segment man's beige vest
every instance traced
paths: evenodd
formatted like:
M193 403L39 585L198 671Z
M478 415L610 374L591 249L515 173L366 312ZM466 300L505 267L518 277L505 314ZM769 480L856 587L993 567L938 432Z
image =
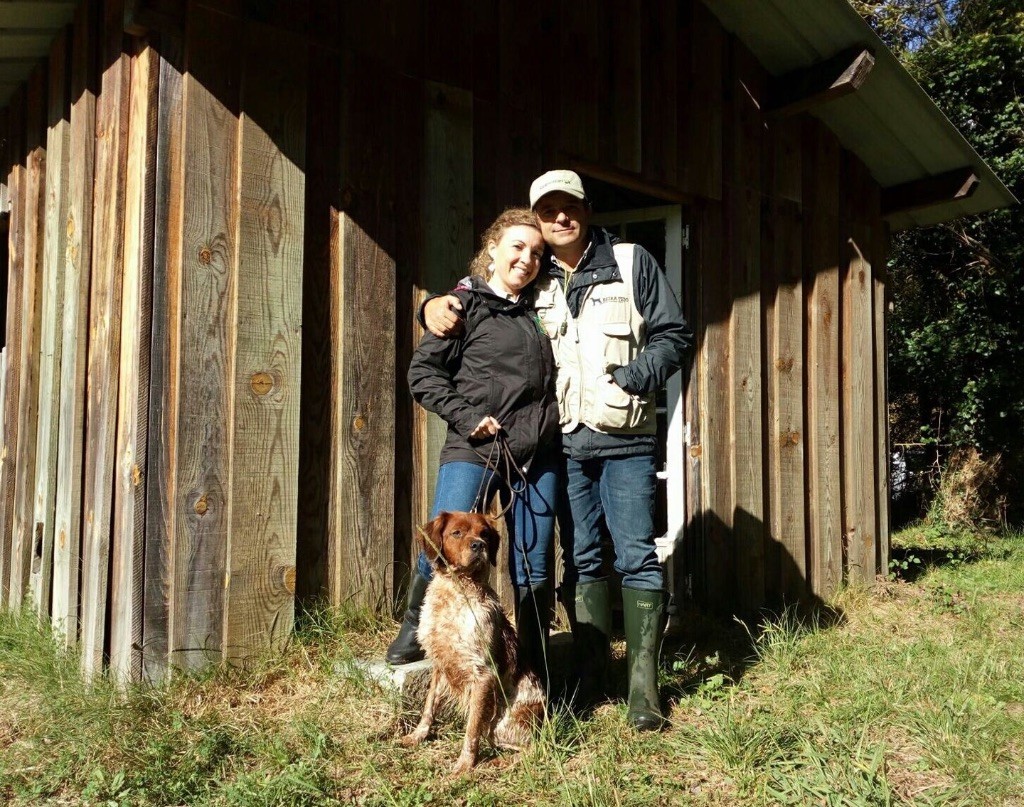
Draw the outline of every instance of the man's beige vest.
M540 279L537 284L535 305L539 319L551 339L557 366L555 382L562 430L568 434L581 423L598 432L621 434L654 434L656 430L654 393L638 396L630 395L612 382L598 380L618 367L627 365L640 353L645 343L646 324L636 306L633 290L633 244L619 244L612 247L622 280L617 282L596 284L588 287L578 317L571 316L559 278L549 277Z

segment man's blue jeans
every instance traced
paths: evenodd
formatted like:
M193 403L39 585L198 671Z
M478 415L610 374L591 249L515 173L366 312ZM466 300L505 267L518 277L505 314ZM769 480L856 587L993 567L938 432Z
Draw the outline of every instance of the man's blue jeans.
M557 460L553 457L549 462L533 463L527 474L528 487L523 491L517 491L514 504L505 517L509 533L509 571L513 584L518 587L536 586L548 581L549 558L555 523L555 505L558 495L559 477ZM441 465L438 473L432 518L444 511L469 511L473 506L482 481L486 477L491 488L482 498L483 502L489 501L495 490L500 490L503 498L506 502L509 490L484 467L465 462L452 462ZM417 564L419 574L429 581L434 574L429 561L421 551Z
M656 487L656 472L654 456L642 455L577 461L567 458L568 497L573 523L572 563L567 565L567 578L572 582L586 583L602 579L601 524L603 519L612 538L616 557L614 567L621 574L623 587L640 590L657 591L663 589L663 573L655 551L653 513Z

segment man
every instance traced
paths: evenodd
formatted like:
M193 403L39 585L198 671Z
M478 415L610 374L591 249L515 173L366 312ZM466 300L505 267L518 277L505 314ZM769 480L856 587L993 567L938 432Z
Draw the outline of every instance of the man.
M537 178L530 187L530 202L551 255L537 284L535 305L540 322L551 339L557 366L556 382L570 509L573 523L571 551L566 552L562 597L571 618L581 700L590 700L603 689L609 654L611 623L608 582L601 569L602 522L606 526L615 547L615 568L621 575L629 676L628 720L638 729L649 730L663 726L657 687L657 664L665 607L662 570L655 551L653 515L656 484L656 433L655 394L680 367L694 337L665 276L652 256L640 245L620 243L604 229L589 226L591 207L578 174L556 169ZM450 296L429 299L424 308L424 322L436 335L450 335L459 325L457 298Z

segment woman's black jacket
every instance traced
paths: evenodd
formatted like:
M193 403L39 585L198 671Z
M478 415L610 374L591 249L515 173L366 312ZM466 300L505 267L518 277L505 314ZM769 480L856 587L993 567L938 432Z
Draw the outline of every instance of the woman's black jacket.
M519 467L527 466L536 454L556 446L559 432L557 405L553 390L554 362L549 338L542 331L532 306L532 289L525 290L516 303L497 296L480 277L472 277L470 289L453 292L462 302L465 327L459 338L440 339L427 332L414 353L407 377L413 398L426 409L439 415L448 425L447 437L440 455L440 463L463 461L481 465L489 454L494 438L470 439L469 435L487 414L500 422Z

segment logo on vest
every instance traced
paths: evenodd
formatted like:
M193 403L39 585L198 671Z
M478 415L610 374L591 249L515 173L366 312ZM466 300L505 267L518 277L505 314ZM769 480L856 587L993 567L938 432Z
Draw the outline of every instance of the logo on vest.
M640 600L636 602L636 607L643 610L654 610L654 604L650 602Z
M629 298L625 296L610 296L596 297L592 297L591 302L595 305L606 303L629 303Z

